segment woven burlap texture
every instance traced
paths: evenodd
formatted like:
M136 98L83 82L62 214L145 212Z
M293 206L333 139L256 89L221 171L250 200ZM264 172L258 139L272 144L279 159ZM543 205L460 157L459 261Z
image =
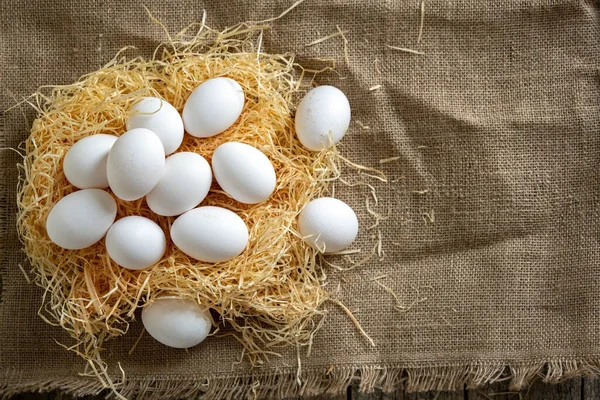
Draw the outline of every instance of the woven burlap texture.
M422 42L417 45L421 1L306 1L279 20L263 36L263 51L274 53L294 52L299 63L314 67L325 64L314 58L335 57L338 71L321 75L317 81L341 87L352 104L353 122L340 150L348 159L385 170L390 183L371 181L378 193L377 211L391 216L373 229L364 204L369 188L336 186L336 194L358 211L362 229L356 247L368 252L381 235L381 253L368 264L345 273L330 271L328 287L348 306L377 345L372 348L336 304L326 303L326 323L315 339L310 357L301 349L301 370L299 374L296 348L284 349L283 357L250 371L246 362L238 363L242 348L233 338L213 338L186 352L163 347L145 335L131 356L128 352L142 330L138 322L122 340L108 343L105 356L117 378L117 362L125 369L127 380L119 387L127 397L177 397L207 393L207 398L250 395L275 397L343 391L353 379L360 379L362 391L378 386L388 390L403 384L409 390L439 390L481 385L508 376L516 389L540 375L550 382L600 368L600 178L600 6L594 1L464 1L426 0ZM279 15L292 1L188 2L164 1L4 1L0 3L0 97L3 111L44 85L69 83L109 61L120 48L133 44L146 57L165 37L161 28L149 20L143 4L173 33L206 15L208 25L221 29L243 21L256 21ZM18 265L28 270L15 227L18 154L2 149L2 237L0 327L0 394L60 388L80 395L102 390L96 379L77 376L84 368L82 360L56 343L72 344L61 328L49 326L36 316L43 291L27 282ZM2 114L0 147L15 147L26 138L36 113L25 104ZM311 47L305 45L338 30L347 31L349 63L345 61L341 36ZM371 279L386 275L378 281L395 291L405 310L400 312L392 295ZM392 49L385 45L414 48L425 54L419 55ZM398 157L382 165L379 160Z

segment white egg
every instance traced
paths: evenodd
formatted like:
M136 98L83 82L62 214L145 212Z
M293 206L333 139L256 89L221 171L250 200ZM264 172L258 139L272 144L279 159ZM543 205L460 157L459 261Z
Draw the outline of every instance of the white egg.
M110 187L116 196L124 200L136 200L146 195L154 188L162 176L165 164L165 155L163 145L157 135L145 128L136 128L125 133L115 142L108 156L107 165L107 176Z
M147 268L157 263L165 253L167 242L163 231L158 224L147 218L139 216L129 216L120 219L111 226L106 235L106 247L108 254L112 260L122 267L133 270L138 270Z
M248 204L254 204L264 201L273 193L276 183L276 175L271 161L259 150L249 145L236 142L229 142L221 145L214 151L212 158L212 165L215 178L222 189L237 201Z
M208 137L216 135L231 127L239 117L242 111L245 99L242 87L235 81L231 79L221 77L208 80L199 85L190 95L185 104L182 115L185 129L191 135L197 137Z
M171 296L159 297L151 304L143 308L141 316L145 329L154 339L167 346L175 348L189 348L197 345L207 338L210 332L212 324L212 319L208 309L199 305L194 301Z
M350 105L347 98L343 92L332 86L323 85L315 88L308 92L301 101L297 109L295 119L295 127L298 138L305 148L315 151L330 147L341 140L345 134L349 126L351 114Z
M95 188L105 188L109 187L106 171L107 158L110 150L117 139L117 136L102 134L95 134L84 138L78 141L70 148L65 157L63 165L63 170L68 181L73 185L80 189Z
M71 250L82 249L90 246L102 239L116 218L117 208L114 198L106 191L99 189L84 189L67 195L56 203L48 215L46 222L46 229L51 241L61 247Z
M134 104L130 111L130 115L126 122L127 130L138 128L145 128L150 130L156 134L160 139L163 145L166 154L170 154L176 151L182 143L184 135L184 128L182 119L178 111L169 103L161 99L153 97L146 97Z
M355 213L347 204L340 200L329 197L323 197L314 200L308 203L299 214L298 223L299 231L306 242L314 248L325 253L333 253L341 251L347 248L355 239L358 233L358 220Z
M246 224L238 215L231 211L223 208L211 206L203 206L184 213L175 220L170 231L172 241L180 250L189 256L200 261L214 263L228 260L242 253L247 246L249 233Z
M147 203L151 210L160 215L165 216L176 216L190 210L200 204L209 191L212 181L212 174L210 166L206 160L198 154L190 152L180 152L171 156L166 159L165 168L162 178L154 188L146 197Z

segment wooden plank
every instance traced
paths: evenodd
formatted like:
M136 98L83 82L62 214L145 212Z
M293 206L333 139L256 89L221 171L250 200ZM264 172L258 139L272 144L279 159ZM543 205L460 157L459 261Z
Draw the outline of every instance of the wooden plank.
M595 400L600 399L600 378L596 377L597 378L584 378L582 388L582 400Z
M106 393L104 394L94 395L79 397L75 397L71 395L65 394L59 391L54 391L49 394L48 400L105 400L106 398Z
M406 393L403 389L399 389L394 392L388 393L384 393L378 389L371 393L360 393L358 390L358 384L354 384L352 387L351 396L351 400L465 400L465 395L463 391L451 392L442 392L436 391L412 393Z
M488 387L468 391L468 400L518 400L522 399L531 400L561 400L565 399L574 400L582 400L582 378L577 378L557 384L551 384L540 381L534 382L530 387L525 389L520 392L516 391L510 391L508 388L508 383L495 384Z
M37 393L27 392L12 397L9 399L14 400L49 400L50 398L48 393Z
M527 397L528 400L539 400L566 399L581 400L582 378L576 378L557 384L551 384L540 382L536 382L532 384Z
M432 391L430 392L408 393L403 393L403 397L400 397L400 399L405 400L465 400L465 391L444 392L446 391Z

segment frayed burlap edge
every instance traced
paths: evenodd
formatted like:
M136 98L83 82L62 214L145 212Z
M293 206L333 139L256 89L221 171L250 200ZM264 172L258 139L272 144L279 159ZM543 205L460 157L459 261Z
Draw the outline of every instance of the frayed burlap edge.
M299 377L296 371L238 376L189 379L147 379L143 377L131 377L116 387L125 398L164 399L201 397L209 399L268 398L284 398L300 396L333 395L344 393L347 387L355 382L359 382L359 392L372 392L376 387L388 393L401 387L408 392L425 391L443 391L462 390L465 385L469 388L475 388L502 381L510 381L510 390L520 390L536 380L553 383L580 376L592 376L600 373L600 357L591 360L571 359L512 364L481 362L458 365L411 367L379 366L348 366L323 369L303 370ZM0 394L6 398L19 393L31 391L44 392L58 389L67 394L78 396L100 394L104 389L99 382L75 377L57 380L41 380L19 381L18 373L5 373L0 381Z

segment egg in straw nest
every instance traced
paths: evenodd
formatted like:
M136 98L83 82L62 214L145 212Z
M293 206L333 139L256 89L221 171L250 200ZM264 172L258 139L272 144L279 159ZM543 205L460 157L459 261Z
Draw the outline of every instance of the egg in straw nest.
M76 341L76 345L69 347L87 360L91 371L109 388L112 384L100 351L106 340L125 335L139 308L149 309L161 298L176 298L219 317L214 319L212 333L219 335L219 327L225 327L234 334L252 363L262 363L275 347L290 344L308 345L323 318L319 307L329 297L323 286L325 277L320 261L320 245L309 246L299 231L298 215L309 202L326 194L330 183L340 177L340 165L347 162L333 146L320 151L309 150L299 141L295 130L292 98L307 92L307 71L295 64L291 54L267 54L260 51L260 36L265 26L240 25L220 33L198 23L189 27L156 49L151 59L136 58L128 59L120 53L101 69L84 76L73 85L53 87L48 94L37 93L30 101L39 114L24 145L25 154L18 197L18 228L37 283L45 290L39 315L48 322L62 326ZM276 175L276 184L266 200L248 204L236 200L218 182L209 180L206 195L198 207L216 207L236 215L247 228L247 243L242 252L222 261L203 261L189 251L182 251L171 237L178 215L162 216L152 210L144 196L134 200L119 198L114 188L80 190L71 183L64 172L65 156L78 140L99 134L123 137L133 110L142 98L154 97L182 112L190 95L202 83L215 78L228 78L238 83L244 94L243 108L233 124L222 132L209 137L197 137L186 133L174 154L185 152L195 153L210 161L216 149L227 142L236 142L251 146L266 156ZM141 269L124 268L107 249L110 235L84 248L65 249L51 240L47 223L54 207L72 193L81 193L86 190L101 190L115 200L117 222L132 216L142 217L164 234L164 246L153 266ZM312 234L313 244L319 241Z

